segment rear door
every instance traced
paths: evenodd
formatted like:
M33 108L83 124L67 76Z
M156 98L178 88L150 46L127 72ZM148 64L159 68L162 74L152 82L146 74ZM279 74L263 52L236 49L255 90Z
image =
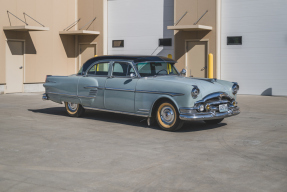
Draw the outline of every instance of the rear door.
M135 90L138 79L139 78L131 78L130 74L135 72L132 63L126 62L114 62L112 65L112 76L106 80L105 93L105 106L107 109L126 112L135 112L134 106Z
M78 87L78 96L80 99L83 106L85 106L97 108L104 108L104 89L106 81L108 77L108 74L110 65L109 61L105 61L107 62L101 62L93 64L87 71L86 75L85 75L79 80Z

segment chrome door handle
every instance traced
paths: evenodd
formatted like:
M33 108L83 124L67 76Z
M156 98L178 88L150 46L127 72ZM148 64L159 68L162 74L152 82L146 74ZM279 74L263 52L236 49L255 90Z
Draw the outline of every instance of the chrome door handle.
M205 70L207 67L206 66L202 68L201 71Z
M19 69L22 69L24 67L20 66Z

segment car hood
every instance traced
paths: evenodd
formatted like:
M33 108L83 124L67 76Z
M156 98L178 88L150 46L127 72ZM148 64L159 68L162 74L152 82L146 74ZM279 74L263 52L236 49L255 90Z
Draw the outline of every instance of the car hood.
M152 78L155 80L160 81L161 81L177 83L184 84L188 86L193 86L193 85L197 86L200 90L201 96L203 97L211 93L218 92L225 92L229 94L230 96L230 89L232 88L223 84L222 85L222 80L218 80L203 78L196 78L177 76L157 76Z

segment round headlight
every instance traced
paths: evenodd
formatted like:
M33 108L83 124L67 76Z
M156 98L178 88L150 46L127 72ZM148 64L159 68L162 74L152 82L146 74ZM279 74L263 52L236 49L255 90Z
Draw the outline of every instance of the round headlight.
M199 111L201 112L204 111L204 105L202 103L199 107Z
M200 91L198 87L196 86L195 85L191 92L192 97L195 98L199 95Z
M233 87L232 85L232 91L233 95L236 95L239 89L239 85L237 83L234 83Z

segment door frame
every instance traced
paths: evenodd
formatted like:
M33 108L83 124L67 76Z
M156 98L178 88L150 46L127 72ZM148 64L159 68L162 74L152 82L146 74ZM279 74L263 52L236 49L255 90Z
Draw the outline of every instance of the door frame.
M23 42L23 77L22 92L24 92L25 76L26 71L25 64L25 40L23 39L5 39L5 60L4 58L5 64L5 77L6 85L4 89L4 93L6 93L7 89L7 74L8 76L7 71L7 59L6 57L7 49L6 49L8 45L8 41L14 41Z
M80 49L81 47L81 45L95 45L96 49L96 56L98 53L98 49L97 42L80 42L82 43L78 43L78 64L76 74L78 70L80 70L81 55Z
M207 51L206 56L206 62L207 70L206 74L208 74L208 62L209 46L209 39L185 39L185 69L187 69L188 61L188 55L187 57L188 53L187 55L188 49L187 51L188 47L188 42L206 42L207 48L206 46ZM187 72L186 75L187 77ZM207 78L206 76L205 78Z

